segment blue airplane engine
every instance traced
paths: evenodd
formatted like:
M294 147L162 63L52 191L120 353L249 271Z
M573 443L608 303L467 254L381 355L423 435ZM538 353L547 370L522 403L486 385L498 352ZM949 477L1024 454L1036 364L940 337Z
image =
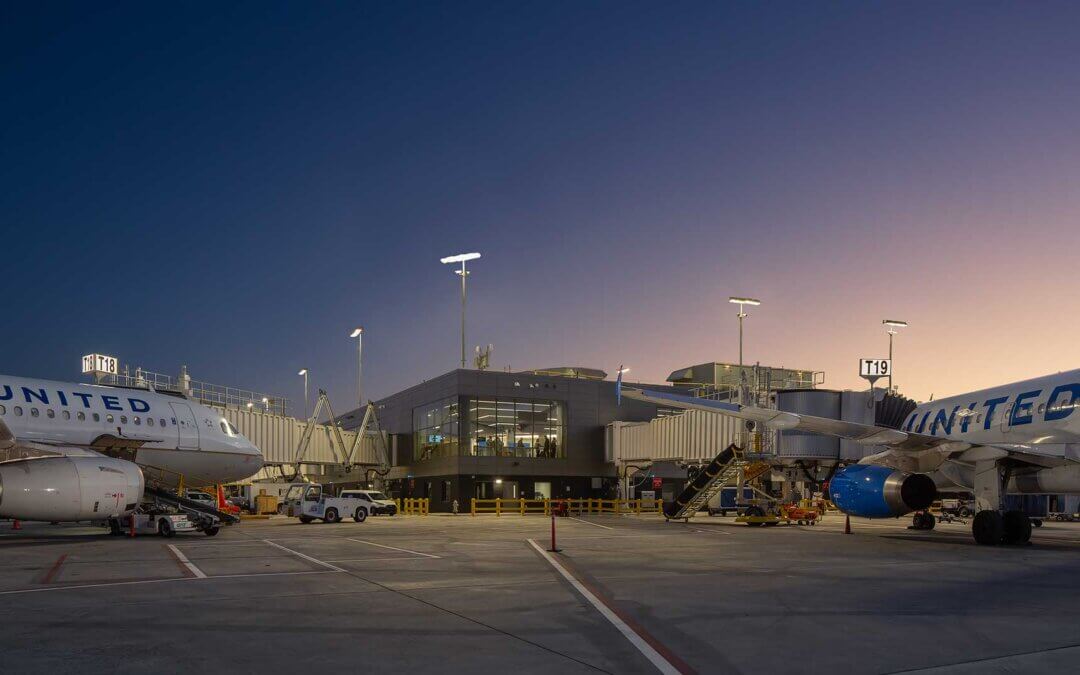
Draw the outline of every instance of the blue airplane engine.
M842 512L850 515L869 518L897 517L910 512L928 508L936 497L937 493L933 480L925 474L912 474L880 466L858 464L849 466L837 472L829 483L829 494L832 501Z

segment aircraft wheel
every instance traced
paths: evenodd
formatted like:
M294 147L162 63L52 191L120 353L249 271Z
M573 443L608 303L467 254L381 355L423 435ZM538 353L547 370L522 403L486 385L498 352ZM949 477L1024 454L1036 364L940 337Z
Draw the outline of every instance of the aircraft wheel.
M935 516L928 512L917 512L913 518L913 525L916 530L930 530L934 529L936 522Z
M744 515L748 517L760 517L765 515L764 510L756 506L752 506L745 509ZM763 524L759 522L748 522L747 525L754 527L759 527Z
M123 534L120 523L118 519L109 519L108 523L111 536L120 536Z
M1003 528L1003 533L1002 542L1006 544L1023 544L1030 541L1032 529L1030 518L1021 511L1007 511L1002 518Z
M355 522L360 523L364 522L367 518L368 515L367 510L359 506L354 513L354 518Z
M328 523L336 523L340 521L340 517L337 510L338 509L330 508L325 511L324 516L324 521Z
M972 528L973 536L977 543L983 545L996 545L1002 542L1004 531L1003 518L999 512L991 510L984 510L977 513L973 521Z
M215 536L220 531L220 527L214 526L216 527L211 527L204 530L204 534L207 536Z

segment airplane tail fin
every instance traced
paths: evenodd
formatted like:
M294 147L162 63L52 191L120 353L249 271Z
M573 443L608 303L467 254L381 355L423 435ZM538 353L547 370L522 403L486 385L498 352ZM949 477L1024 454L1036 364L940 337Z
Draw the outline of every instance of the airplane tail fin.
M621 363L618 369L616 385L615 391L616 395L617 405L621 405L621 394L623 371L623 367Z

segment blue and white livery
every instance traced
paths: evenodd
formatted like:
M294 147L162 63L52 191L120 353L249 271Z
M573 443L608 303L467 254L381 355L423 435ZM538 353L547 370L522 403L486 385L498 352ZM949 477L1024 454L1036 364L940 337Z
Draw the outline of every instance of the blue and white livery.
M175 486L181 478L189 485L208 485L239 480L255 474L263 465L262 453L242 435L218 412L179 395L138 388L114 387L0 376L0 517L47 521L106 520L131 513L140 501L147 478L164 486Z
M847 438L869 446L886 446L884 451L865 457L859 464L838 471L830 483L829 496L843 512L864 517L893 517L928 508L939 488L960 488L974 492L977 511L973 524L973 536L981 544L1022 543L1030 539L1031 521L1022 513L1003 510L1003 498L1006 493L1045 494L1080 494L1080 370L1072 370L921 404L906 417L900 429L868 425L668 393L627 388L619 380L620 395L667 406L719 413L780 430L792 429ZM923 516L920 522L933 524Z

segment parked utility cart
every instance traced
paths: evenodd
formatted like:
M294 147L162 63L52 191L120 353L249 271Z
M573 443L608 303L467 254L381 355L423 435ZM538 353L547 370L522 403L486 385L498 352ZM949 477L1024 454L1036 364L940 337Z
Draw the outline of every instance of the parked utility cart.
M302 523L309 523L316 519L331 523L338 523L345 517L351 517L357 522L363 522L372 511L373 503L370 499L362 499L354 490L337 497L328 496L321 485L317 484L293 485L285 495L283 509L286 515L299 518Z

